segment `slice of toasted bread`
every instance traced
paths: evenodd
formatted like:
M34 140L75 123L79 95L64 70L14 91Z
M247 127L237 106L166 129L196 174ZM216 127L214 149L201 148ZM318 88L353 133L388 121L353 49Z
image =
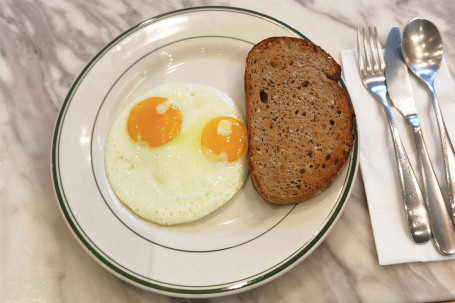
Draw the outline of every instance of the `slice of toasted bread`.
M285 37L273 37L262 41L253 47L246 60L245 79L245 90L249 145L249 157L251 168L251 178L258 193L268 202L279 204L300 203L321 192L337 175L349 156L353 146L354 138L353 132L354 114L352 105L346 93L339 84L341 69L334 59L318 46L304 39Z

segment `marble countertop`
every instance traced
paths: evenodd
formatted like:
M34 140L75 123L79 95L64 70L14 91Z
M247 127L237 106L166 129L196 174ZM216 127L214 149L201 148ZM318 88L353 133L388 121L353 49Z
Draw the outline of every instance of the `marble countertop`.
M325 49L339 62L341 50L355 47L356 28L368 25L376 25L383 44L390 27L404 23L417 15L431 20L440 28L444 41L444 52L452 74L455 70L454 2L422 0L416 1L363 1L357 0L335 1L276 1L207 0L197 1L148 1L122 0L83 1L55 0L42 1L20 0L5 0L0 3L0 230L0 302L185 302L189 300L168 297L145 291L120 280L101 267L80 246L66 226L55 201L50 174L50 153L53 127L60 107L72 83L92 57L106 44L128 28L150 17L184 7L208 5L236 6L258 11L272 16L296 28ZM208 302L398 302L439 301L455 299L455 261L451 261L380 266L377 257L361 174L359 172L346 208L340 219L326 239L310 256L284 275L258 288L235 295L204 300Z

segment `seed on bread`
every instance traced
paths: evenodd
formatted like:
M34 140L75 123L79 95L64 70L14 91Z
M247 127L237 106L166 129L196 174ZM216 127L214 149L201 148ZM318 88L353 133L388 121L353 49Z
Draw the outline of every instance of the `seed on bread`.
M245 90L249 143L249 154L252 181L259 194L268 202L280 204L300 203L312 197L328 186L337 175L349 156L353 146L353 128L354 112L350 101L346 93L339 84L341 69L332 57L318 46L304 39L285 37L273 37L262 41L253 47L246 60L245 79Z

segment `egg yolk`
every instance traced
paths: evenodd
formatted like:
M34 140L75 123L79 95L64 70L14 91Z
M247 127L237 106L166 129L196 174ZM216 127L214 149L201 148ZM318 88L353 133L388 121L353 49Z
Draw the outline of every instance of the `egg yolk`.
M202 133L201 141L202 149L208 158L213 160L222 159L222 158L223 152L227 157L227 162L234 162L244 156L247 151L248 144L247 141L247 133L246 126L240 121L231 117L218 117L208 122Z
M137 142L141 141L146 143L151 147L156 147L164 144L172 140L179 134L182 124L182 115L178 107L167 99L162 97L151 97L140 102L133 107L129 115L127 123L127 130L128 134L133 141Z

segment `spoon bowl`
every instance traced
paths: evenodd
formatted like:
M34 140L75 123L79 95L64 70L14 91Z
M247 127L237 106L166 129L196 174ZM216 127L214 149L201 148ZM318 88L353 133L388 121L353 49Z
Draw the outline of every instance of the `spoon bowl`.
M440 66L443 53L443 46L441 36L436 26L428 20L421 18L414 18L407 23L403 29L402 42L402 54L406 63L413 73L428 84L434 81L434 78Z

